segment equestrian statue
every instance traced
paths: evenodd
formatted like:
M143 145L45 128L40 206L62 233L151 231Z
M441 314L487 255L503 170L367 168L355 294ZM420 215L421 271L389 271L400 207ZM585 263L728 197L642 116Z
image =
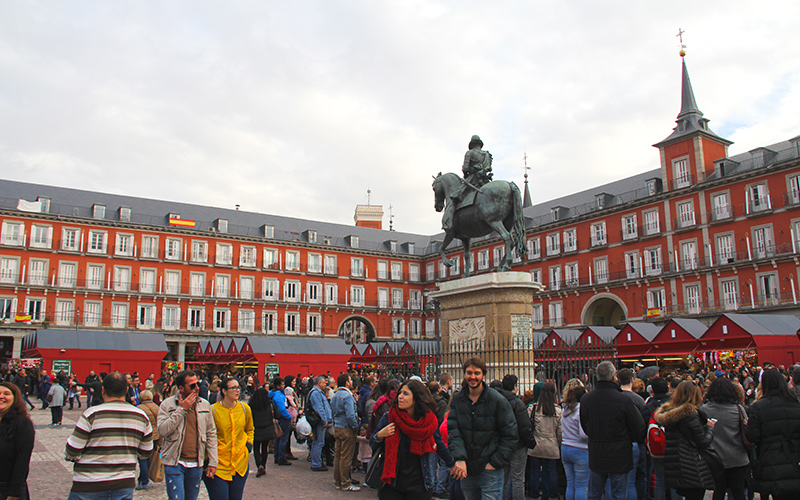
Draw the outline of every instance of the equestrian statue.
M439 174L434 178L435 208L438 213L443 211L442 228L446 233L439 252L446 267L454 266L454 261L446 257L445 250L454 238L461 240L464 248L464 268L463 277L470 276L470 239L486 235L495 230L505 242L505 253L496 271L502 272L510 270L512 249L520 257L526 252L525 231L520 191L514 182L496 180L492 180L491 153L482 149L484 145L479 136L474 134L469 144L462 169L463 178L453 173Z

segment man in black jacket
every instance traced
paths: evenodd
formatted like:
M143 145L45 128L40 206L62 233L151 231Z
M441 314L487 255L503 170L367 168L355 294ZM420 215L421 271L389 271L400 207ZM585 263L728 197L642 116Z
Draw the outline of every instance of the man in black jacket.
M581 425L588 438L590 475L589 479L588 500L600 500L607 480L611 482L611 496L606 500L626 500L629 476L633 468L633 445L644 437L645 427L641 413L629 397L624 394L618 384L614 364L608 361L602 361L596 369L598 381L594 389L581 398Z
M503 395L510 404L516 419L518 430L518 440L511 457L510 466L507 470L511 480L512 500L525 500L524 491L525 473L528 449L534 449L535 443L531 422L526 406L517 395L517 387L518 377L512 374L506 374L503 379L501 388L497 390Z
M484 381L487 366L481 358L473 357L464 362L464 380L461 390L453 395L448 420L448 447L456 461L451 470L451 475L456 479L460 479L463 492L466 500L486 500L502 498L504 469L508 466L518 439L517 423L510 404L498 391L490 389Z

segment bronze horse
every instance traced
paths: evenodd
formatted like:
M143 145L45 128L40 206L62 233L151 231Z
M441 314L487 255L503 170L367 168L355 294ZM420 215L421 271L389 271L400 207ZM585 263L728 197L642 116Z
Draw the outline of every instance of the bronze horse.
M519 188L512 182L499 180L490 182L480 187L475 195L474 203L455 211L450 229L446 230L444 240L441 245L439 251L445 265L449 268L456 263L446 257L445 250L454 238L461 240L464 248L464 268L463 277L470 276L470 239L486 235L495 231L501 236L505 244L505 253L497 269L498 272L509 271L513 249L519 257L526 253L525 230L521 198ZM435 195L435 210L440 213L444 208L445 202L453 204L452 194L463 190L463 179L453 173L439 174L434 178L433 187Z

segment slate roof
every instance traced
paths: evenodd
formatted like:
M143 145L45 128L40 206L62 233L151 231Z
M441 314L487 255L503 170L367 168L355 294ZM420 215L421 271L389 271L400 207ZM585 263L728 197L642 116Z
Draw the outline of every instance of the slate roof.
M631 322L626 324L626 326L629 326L633 329L649 342L651 342L657 335L661 331L661 327L651 323L637 322Z
M696 339L700 339L708 329L706 325L698 320L689 318L675 318L675 319L670 320L678 325L693 337Z
M553 332L564 342L569 345L574 345L577 340L580 336L582 332L580 330L568 329L554 329Z
M762 335L786 335L795 336L800 328L800 319L793 315L748 314L735 314L723 314L751 335L755 336Z
M350 346L341 341L341 339L335 338L298 337L280 336L271 336L267 337L259 336L248 336L249 343L254 353L308 354L325 354L342 355L351 356Z
M39 348L97 350L112 351L142 351L169 352L164 336L156 333L143 333L97 330L74 330L40 329L26 335L23 341L23 349Z
M616 338L620 331L620 330L614 327L610 326L592 326L587 329L592 331L598 337L602 340L607 343L613 342Z

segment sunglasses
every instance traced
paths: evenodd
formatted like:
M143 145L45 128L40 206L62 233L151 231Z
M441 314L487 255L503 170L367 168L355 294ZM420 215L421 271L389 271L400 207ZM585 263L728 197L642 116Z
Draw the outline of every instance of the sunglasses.
M199 387L199 384L195 382L196 383L193 383L188 386L189 388L189 389L193 390Z

